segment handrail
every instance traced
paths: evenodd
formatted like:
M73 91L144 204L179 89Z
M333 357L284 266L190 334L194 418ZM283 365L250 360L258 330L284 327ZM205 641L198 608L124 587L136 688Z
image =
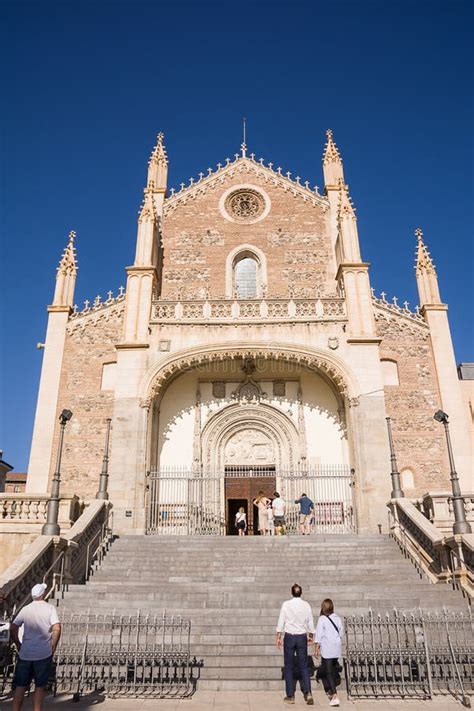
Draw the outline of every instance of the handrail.
M473 594L473 574L472 567L466 563L461 552L463 546L470 547L470 537L465 535L447 536L430 522L413 503L406 499L393 499L388 502L389 533L395 540L406 558L410 559L420 576L424 575L433 583L443 582L451 584L454 589L458 588L470 598Z

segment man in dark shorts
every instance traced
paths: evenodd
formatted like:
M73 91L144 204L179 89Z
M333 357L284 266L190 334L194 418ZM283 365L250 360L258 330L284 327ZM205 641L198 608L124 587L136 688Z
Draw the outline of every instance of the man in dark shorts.
M45 583L41 583L34 586L31 591L33 602L23 607L13 621L11 627L11 636L18 650L19 657L16 666L13 684L15 688L12 711L21 711L25 693L33 679L35 683L35 690L33 700L33 711L42 711L42 705L45 695L52 664L52 660L61 634L61 628L56 608L45 601L44 597L47 587ZM19 637L19 630L23 626L23 634L21 643Z

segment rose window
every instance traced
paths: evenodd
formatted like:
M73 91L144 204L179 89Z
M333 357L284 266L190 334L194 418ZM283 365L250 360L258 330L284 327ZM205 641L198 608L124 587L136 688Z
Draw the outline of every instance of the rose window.
M235 220L243 222L254 220L264 213L265 205L264 200L258 192L248 189L243 189L231 193L227 198L225 202L225 207L227 211Z

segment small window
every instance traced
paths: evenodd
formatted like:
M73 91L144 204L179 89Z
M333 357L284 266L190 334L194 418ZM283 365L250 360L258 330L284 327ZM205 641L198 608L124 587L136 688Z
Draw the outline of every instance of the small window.
M399 382L398 367L396 362L392 360L385 359L381 360L381 364L383 384L387 386L398 386Z
M258 297L258 262L253 256L245 255L236 262L234 269L234 282L236 297L241 299Z

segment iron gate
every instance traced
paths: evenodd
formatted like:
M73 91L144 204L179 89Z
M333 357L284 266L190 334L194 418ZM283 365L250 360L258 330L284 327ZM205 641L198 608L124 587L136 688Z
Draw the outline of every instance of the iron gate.
M195 687L193 676L193 662L190 656L191 622L175 616L138 614L123 616L64 613L62 617L62 634L55 660L55 672L54 685L56 690L73 693L76 699L83 693L103 690L110 697L179 698L191 695Z
M345 618L346 649L344 659L347 690L350 697L401 698L431 698L436 694L452 694L468 705L468 694L474 690L474 669L473 622L469 607L465 613L445 610L441 612L430 612L419 610L409 613L402 613L396 610L384 615L372 613Z
M290 471L258 468L258 470L233 468L224 472L198 474L188 469L170 468L154 469L147 473L146 518L146 530L148 534L183 535L226 535L225 479L254 476L275 478L278 491L286 503L286 533L293 534L298 533L299 507L294 501L305 492L315 504L315 519L313 529L314 533L346 533L355 531L355 522L352 493L354 484L353 471L348 466L336 466L308 469L298 469Z

